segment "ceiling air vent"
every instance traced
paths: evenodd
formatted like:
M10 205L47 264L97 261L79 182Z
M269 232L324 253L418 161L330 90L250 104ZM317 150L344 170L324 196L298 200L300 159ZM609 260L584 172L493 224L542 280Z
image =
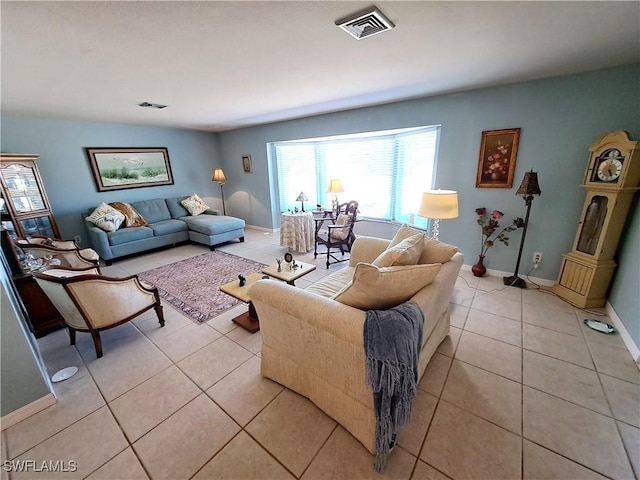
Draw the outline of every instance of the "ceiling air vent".
M147 102L143 102L139 104L140 107L158 109L162 109L167 107L167 105L157 104Z
M372 7L340 20L336 21L336 25L358 40L389 30L396 26L379 10L376 7Z

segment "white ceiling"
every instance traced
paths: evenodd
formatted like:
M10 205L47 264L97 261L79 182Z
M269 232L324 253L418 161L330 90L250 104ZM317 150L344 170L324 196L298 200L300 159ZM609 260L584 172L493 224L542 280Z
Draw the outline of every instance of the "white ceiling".
M217 131L423 96L594 70L640 61L640 2L481 2L377 1L375 5L396 24L396 29L361 40L355 40L335 25L335 21L374 4L370 2L324 1L257 1L18 2L0 1L1 24L2 112L9 115L121 123ZM137 105L144 101L169 105L163 110L144 109Z

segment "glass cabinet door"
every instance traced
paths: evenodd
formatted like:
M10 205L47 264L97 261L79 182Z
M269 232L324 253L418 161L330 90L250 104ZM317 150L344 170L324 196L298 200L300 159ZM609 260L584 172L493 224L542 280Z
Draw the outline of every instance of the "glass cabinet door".
M27 213L42 210L46 208L41 190L36 179L33 169L19 164L13 164L1 169L1 173L7 188L7 194L11 199L15 211L21 213Z
M36 162L38 155L18 154L1 154L0 179L2 194L0 201L1 220L4 227L8 230L11 237L26 237L32 235L43 235L54 238L59 238L59 231L49 205Z

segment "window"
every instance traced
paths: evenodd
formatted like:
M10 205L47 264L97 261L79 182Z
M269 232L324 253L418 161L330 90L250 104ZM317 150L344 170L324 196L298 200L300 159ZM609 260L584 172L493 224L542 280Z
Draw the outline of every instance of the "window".
M326 192L330 179L339 178L346 192L339 195L340 203L353 199L359 202L360 216L366 218L389 220L405 223L413 223L425 229L428 220L414 215L419 206L422 192L433 188L433 179L440 126L415 128L273 143L269 145L276 162L280 210L292 209L300 204L294 200L302 190L309 199L306 205L312 206L319 204L327 208L331 206L332 195Z

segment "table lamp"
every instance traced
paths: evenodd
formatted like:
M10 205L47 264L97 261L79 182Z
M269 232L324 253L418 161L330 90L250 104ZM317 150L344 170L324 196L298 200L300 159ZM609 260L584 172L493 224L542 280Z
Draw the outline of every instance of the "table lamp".
M301 211L304 212L304 202L309 200L308 199L306 195L305 195L303 191L302 190L296 199L296 201L300 201L301 203Z
M431 190L423 192L421 204L418 213L419 216L435 220L432 227L432 237L437 239L439 232L439 221L442 219L451 219L459 217L458 204L458 195L457 191L445 190Z
M527 208L521 240L515 271L513 276L507 277L503 277L503 283L508 286L513 286L521 288L526 288L526 282L518 276L518 272L524 245L527 229L532 201L535 196L539 196L541 192L538 182L537 172L529 171L531 172L526 172L522 182L516 193L517 196L522 196L525 202Z
M340 179L331 179L328 186L327 193L332 193L336 195L332 201L332 210L337 210L339 204L338 197L337 193L343 193L344 191Z
M220 183L219 184L221 189L221 193L223 209L223 214L226 215L226 210L223 189L223 187L226 182L226 178L224 174L223 170L218 168L219 169L214 169L212 180L212 181Z

